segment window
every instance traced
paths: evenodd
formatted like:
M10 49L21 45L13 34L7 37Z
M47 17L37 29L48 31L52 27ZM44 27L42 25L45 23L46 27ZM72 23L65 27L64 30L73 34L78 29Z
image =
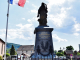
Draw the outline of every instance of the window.
M5 52L5 44L4 46L4 54Z
M2 43L1 54L3 53L3 45Z

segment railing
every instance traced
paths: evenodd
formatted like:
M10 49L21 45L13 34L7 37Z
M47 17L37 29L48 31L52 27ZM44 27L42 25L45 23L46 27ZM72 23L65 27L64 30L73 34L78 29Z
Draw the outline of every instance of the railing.
M80 58L77 58L73 57L72 59L70 58L66 58L65 56L62 58L61 59L58 55L58 57L48 58L50 57L33 57L35 58L27 57L22 57L18 58L14 57L7 57L7 59L6 60L80 60ZM17 54L17 56L18 56L18 55Z

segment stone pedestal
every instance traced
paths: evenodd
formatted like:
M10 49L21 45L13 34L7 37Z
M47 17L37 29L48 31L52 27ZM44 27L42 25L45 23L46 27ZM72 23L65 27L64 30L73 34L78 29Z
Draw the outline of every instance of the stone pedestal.
M52 34L53 28L51 28L48 26L39 26L35 28L34 33L35 35L36 33L35 42L35 51L34 55L37 56L38 55L47 56L51 54L53 54L54 50L53 47Z

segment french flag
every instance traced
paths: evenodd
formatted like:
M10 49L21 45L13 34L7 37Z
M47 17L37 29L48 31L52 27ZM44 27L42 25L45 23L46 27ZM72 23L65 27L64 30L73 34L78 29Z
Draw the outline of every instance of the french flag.
M16 4L22 7L24 7L24 5L26 1L27 0L9 0L9 3L12 4Z

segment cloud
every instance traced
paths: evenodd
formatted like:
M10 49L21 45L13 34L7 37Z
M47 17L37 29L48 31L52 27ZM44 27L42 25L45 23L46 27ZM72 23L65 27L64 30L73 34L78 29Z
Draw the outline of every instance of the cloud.
M48 14L49 12L48 16L48 20L50 20L49 23L52 23L52 25L53 26L56 28L61 28L65 26L71 25L72 23L75 19L74 17L69 15L71 13L69 11L72 9L72 5L68 4L74 2L72 1L71 1L67 0L69 1L63 0L58 1L60 0L45 0L49 3L47 4L48 6ZM67 1L67 5L66 3ZM51 25L51 24L48 24L50 25ZM73 18L72 19L72 17L73 17ZM51 21L52 22L50 22L50 21Z
M75 24L77 23L76 18L75 17L71 17Z
M79 36L79 33L73 33L75 36Z
M5 36L5 34L3 32L1 35L0 33L0 38L4 38Z
M24 20L25 20L25 18L21 18Z
M33 18L27 20L28 23L33 24L34 28L39 25L38 20L37 22L38 18L37 19L35 15Z
M79 23L75 23L73 26L73 30L72 28L73 32L73 35L78 36L80 35L80 24Z
M53 5L59 5L64 3L66 1L64 0L45 0L48 1L48 7L49 11L50 11Z
M55 34L53 34L52 37L59 42L65 42L63 41L67 42L67 40L65 39L63 39L59 37Z
M31 27L33 25L31 24L26 24L24 25L20 24L15 25L19 27L22 29L26 29Z
M32 23L31 19L26 20L30 23Z
M33 27L33 25L31 24L26 24L24 25L20 24L15 25L20 28L12 29L8 29L8 34L7 35L8 39L17 39L18 37L18 39L31 40L33 36L33 30L34 32ZM0 37L5 38L5 29L0 29L1 35L0 33Z
M37 11L38 10L34 9L30 11L32 12L30 13L36 13L37 15Z
M31 5L35 8L39 8L34 4Z
M28 2L30 1L26 0L27 3L30 3Z
M79 32L80 30L80 24L78 23L76 24L74 24L74 28L75 32Z
M65 20L68 16L67 14L68 12L67 11L72 8L70 7L66 8L62 7L60 10L60 13L53 14L49 14L48 18L56 27L60 27L64 26Z
M32 14L33 13L36 13L37 15L37 12L38 6L37 6L34 4L32 4L32 8L34 9L30 10Z
M76 17L74 17L73 15L71 15L73 12L72 11L75 11L73 9L74 6L73 6L73 3L75 2L75 0L70 0L70 1L69 0L61 0L59 1L59 0L46 0L48 3L47 3L47 6L48 6L48 20L51 20L49 21L50 24L49 25L54 26L55 28L59 28L60 29L63 28L63 27L68 26L78 22L76 21ZM71 11L71 12L70 11ZM72 12L72 13L71 12Z
M69 3L71 3L75 1L76 0L45 0L49 3L47 4L48 6L49 11L51 11L51 8L54 6L58 7L57 6L59 7L64 6L63 4L66 3L64 4ZM55 8L54 7L54 9L55 9Z

